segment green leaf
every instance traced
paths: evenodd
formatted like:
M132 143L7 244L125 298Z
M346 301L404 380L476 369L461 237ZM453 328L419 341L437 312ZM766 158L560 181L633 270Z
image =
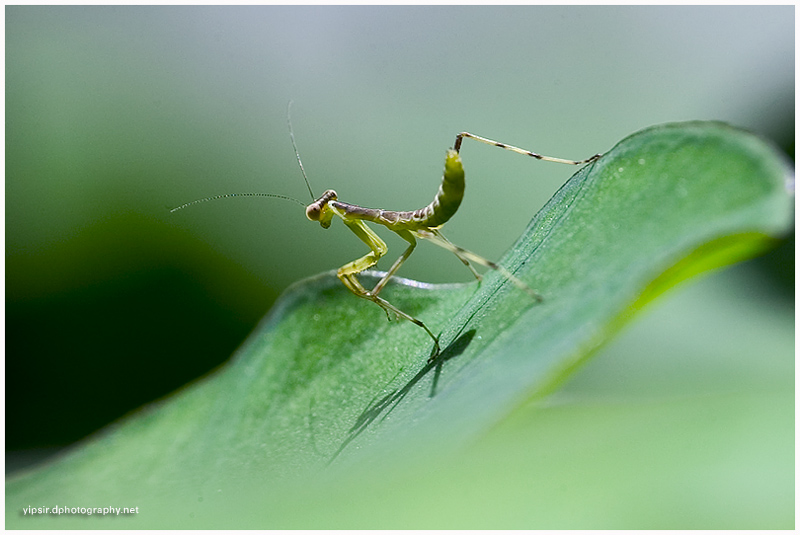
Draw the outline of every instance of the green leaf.
M756 255L790 227L792 219L791 173L781 155L756 137L722 124L699 122L652 127L626 138L604 156L576 173L535 217L502 264L545 297L539 304L493 271L480 284L430 285L397 278L382 295L441 334L442 355L428 365L431 343L424 331L407 322L388 322L379 307L351 296L331 272L293 285L228 364L207 377L113 425L49 465L7 481L6 527L85 527L96 523L83 517L40 515L32 519L21 513L25 506L140 507L139 514L96 524L101 527L417 527L411 518L386 525L360 524L361 515L375 504L360 507L347 499L365 499L364 489L380 490L400 475L417 474L426 482L438 463L462 451L526 404L549 393L641 307L663 291L694 274ZM436 480L437 495L460 491L466 483L456 478L456 488ZM333 494L350 512L324 506ZM433 512L428 525L452 527ZM590 423L578 417L576 426Z

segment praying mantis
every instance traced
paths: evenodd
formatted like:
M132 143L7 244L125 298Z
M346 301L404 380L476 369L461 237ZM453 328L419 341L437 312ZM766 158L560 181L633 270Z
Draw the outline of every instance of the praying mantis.
M432 202L423 208L411 211L396 211L367 208L339 201L337 192L329 188L319 197L314 196L296 145L290 117L291 101L286 115L291 142L303 177L313 202L306 206L306 217L327 230L336 216L371 250L367 254L338 268L337 275L346 288L359 297L373 302L382 308L390 320L392 316L406 320L423 329L434 342L429 363L440 353L439 338L420 320L398 308L380 296L382 290L415 249L418 239L423 239L451 252L481 281L481 275L473 268L472 263L497 271L537 302L542 302L542 297L526 284L500 265L452 243L443 236L440 229L457 211L462 201L465 187L465 175L460 155L461 144L464 139L471 139L540 160L571 165L581 165L593 162L603 155L598 154L583 160L570 160L546 156L466 132L457 133L453 148L447 150L442 182ZM407 242L407 248L370 291L357 279L359 274L372 267L389 251L384 241L365 223L381 224ZM173 212L201 202L236 196L262 196L286 199L305 206L302 202L287 196L267 193L247 193L218 195L190 202L172 209Z

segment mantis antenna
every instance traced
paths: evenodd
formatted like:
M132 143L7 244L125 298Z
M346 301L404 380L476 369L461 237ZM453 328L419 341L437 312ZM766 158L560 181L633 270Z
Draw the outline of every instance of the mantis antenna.
M291 106L294 101L290 100L287 107L287 120L289 131L290 139L302 174L312 200L316 198L313 193L298 151L296 144L291 121Z
M170 212L172 213L196 204L225 198L236 197L271 197L291 201L305 208L306 204L292 197L277 194L265 193L233 193L231 194L223 194L192 201L171 209ZM292 102L290 99L287 109L287 119L291 141L300 169L312 200L315 198L298 152L296 145L291 122L291 108Z
M218 195L189 202L174 208L170 209L171 213L188 207L200 203L231 197L271 197L291 201L301 206L306 206L303 202L291 197L282 195L266 193L232 193L228 194Z

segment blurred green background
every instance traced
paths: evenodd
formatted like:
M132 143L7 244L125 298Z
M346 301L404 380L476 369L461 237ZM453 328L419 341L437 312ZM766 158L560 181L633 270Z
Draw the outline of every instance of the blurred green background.
M563 158L583 158L606 150L627 134L656 123L694 119L723 120L770 138L791 153L794 146L794 7L54 7L6 6L6 442L8 471L75 441L145 403L163 396L224 362L289 283L339 266L364 253L364 247L339 224L326 231L306 220L300 206L273 199L227 199L170 214L169 208L213 194L262 191L308 199L285 125L287 102L294 99L292 119L299 150L316 195L334 187L345 202L403 211L427 205L438 187L445 151L462 129ZM681 291L682 305L646 317L581 371L562 395L642 396L719 379L716 367L742 322L774 345L743 348L733 383L748 375L748 360L777 354L776 378L793 373L793 240L775 254ZM462 149L468 187L462 209L446 229L450 240L490 258L500 258L534 214L575 169L538 162L473 142ZM400 275L431 282L470 281L470 273L442 251L422 245ZM403 242L387 235L388 246L399 254Z

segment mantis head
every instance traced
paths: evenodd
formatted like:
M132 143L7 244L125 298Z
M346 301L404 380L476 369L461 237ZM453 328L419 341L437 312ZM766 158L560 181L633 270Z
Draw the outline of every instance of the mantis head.
M329 201L333 201L337 199L337 193L333 190L327 190L322 196L306 207L306 215L309 220L319 222L323 228L329 228L334 214L328 204Z

